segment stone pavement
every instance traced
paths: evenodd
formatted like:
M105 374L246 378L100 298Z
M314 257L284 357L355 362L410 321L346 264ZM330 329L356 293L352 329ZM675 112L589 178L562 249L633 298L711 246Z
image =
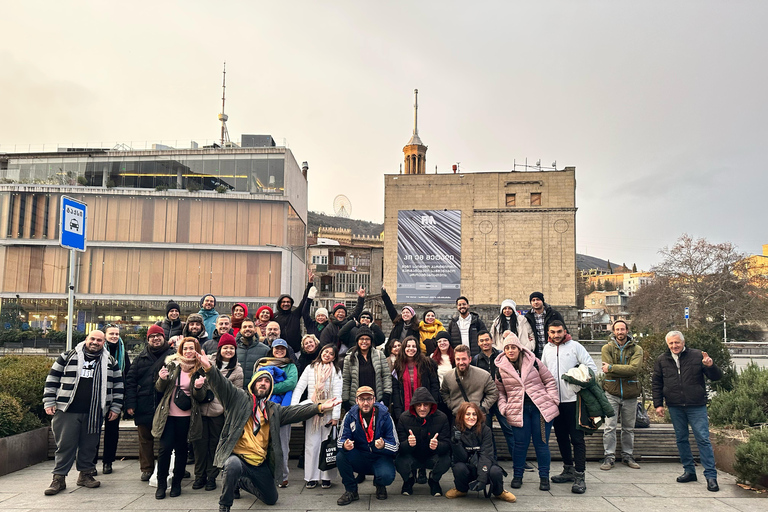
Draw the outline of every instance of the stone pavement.
M415 496L406 497L398 494L403 481L398 477L389 489L389 500L383 501L376 500L370 476L360 487L360 500L345 507L337 507L336 500L344 490L338 482L329 491L318 488L310 490L303 487L303 471L295 468L295 461L291 461L290 486L279 490L280 497L276 505L269 508L244 491L243 498L235 501L232 511L251 509L302 510L337 510L347 512L359 510L393 511L470 510L565 511L569 512L642 511L673 510L677 512L737 511L746 512L764 512L768 510L768 498L737 487L733 476L719 473L720 493L707 492L700 467L698 482L679 484L674 480L682 471L678 463L643 462L640 470L633 470L620 464L610 471L600 471L597 462L589 462L587 468L587 493L581 496L570 493L570 484L553 485L550 492L539 492L537 473L525 473L523 488L514 491L507 486L511 477L505 479L506 488L513 491L519 500L512 504L485 499L473 493L464 498L453 500L430 497L426 485L415 485ZM0 512L33 512L110 510L177 511L217 511L220 487L214 491L191 490L192 479L185 479L181 496L160 501L154 498L154 489L139 480L139 471L137 459L114 462L114 474L97 476L102 483L101 488L89 489L76 486L77 473L73 470L67 479L67 490L54 497L43 496L43 491L51 481L52 460L0 477ZM449 472L442 481L444 492L453 487ZM502 462L502 466L511 474L511 462ZM561 465L557 461L553 467L559 471Z

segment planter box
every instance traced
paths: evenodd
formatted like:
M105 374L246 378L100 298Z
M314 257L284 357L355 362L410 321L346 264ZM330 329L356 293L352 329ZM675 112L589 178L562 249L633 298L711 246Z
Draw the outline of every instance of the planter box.
M43 427L38 429L8 437L0 438L0 476L2 476L34 464L47 460L48 456L48 435L49 427Z
M738 447L747 441L734 437L730 437L719 432L710 430L710 438L714 453L717 469L733 475L737 474L734 469L735 457L735 452Z

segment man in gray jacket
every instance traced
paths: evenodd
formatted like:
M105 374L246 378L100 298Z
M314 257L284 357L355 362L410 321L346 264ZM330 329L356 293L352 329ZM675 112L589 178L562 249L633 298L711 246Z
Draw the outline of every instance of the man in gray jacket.
M323 403L299 405L284 407L269 400L274 385L271 372L259 370L253 376L246 390L237 388L212 365L206 356L196 354L206 374L206 380L224 408L225 422L212 465L223 469L223 488L219 503L219 512L229 512L233 503L236 487L243 488L268 505L276 504L278 493L275 478L275 461L283 461L279 431L281 426L303 421L331 409L340 403L340 398L333 398Z
M463 402L472 402L479 405L486 416L498 398L498 390L489 372L475 366L471 366L470 348L465 345L458 345L454 350L455 370L446 374L440 388L441 397L454 414L454 416Z

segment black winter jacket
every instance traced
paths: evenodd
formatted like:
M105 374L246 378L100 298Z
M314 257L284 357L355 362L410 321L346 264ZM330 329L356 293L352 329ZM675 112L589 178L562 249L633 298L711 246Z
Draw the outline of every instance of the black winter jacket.
M652 387L654 407L662 407L665 401L667 406L699 406L707 404L707 396L705 376L713 381L719 380L723 375L722 371L714 364L710 367L704 366L702 362L702 351L687 347L679 356L680 367L679 371L670 351L668 350L657 358L652 377Z
M419 387L414 392L414 396L421 388L425 388L433 398L436 405L440 400L440 385L437 373L437 365L431 358L427 358L428 364L430 371L425 375L421 373L418 374L419 382ZM398 418L406 412L404 404L405 401L404 388L395 370L392 376L392 404L393 416ZM413 404L413 396L411 402Z
M492 349L492 355L488 358L482 351L472 358L471 365L485 370L490 373L491 377L495 382L498 372L495 364L495 360L501 352L493 347Z
M302 311L302 316L305 330L307 334L314 334L319 340L322 330L330 323L327 321L323 324L319 324L316 320L311 317L309 313L313 300L309 298L304 304Z
M470 352L472 357L476 356L481 351L477 342L478 332L483 330L487 330L485 325L477 313L470 312L471 322L469 332L469 340ZM451 347L455 347L462 344L461 332L458 323L459 313L457 312L452 318L448 325L447 330L450 336Z
M355 321L349 321L339 331L338 335L341 343L346 345L347 347L351 347L356 344L358 325ZM384 334L380 327L376 323L372 323L367 326L373 331L374 338L371 343L376 347L380 347L385 343L386 339Z
M258 340L258 336L254 335L250 344L246 345L243 341L243 338L239 332L236 341L236 351L237 359L243 370L244 374L244 389L246 389L250 382L256 362L260 359L267 356L270 350L268 345Z
M134 421L136 425L145 425L151 427L155 411L162 395L156 391L155 386L159 371L164 364L167 357L175 353L173 348L169 347L164 351L156 355L146 348L134 359L125 377L125 393L124 410L134 409Z
M281 331L281 336L295 352L300 352L301 336L301 321L302 311L307 300L309 291L314 284L310 281L306 287L301 301L297 307L293 307L294 299L285 293L278 298L274 312L274 320L280 325ZM286 297L291 300L291 309L286 311L280 309L280 302Z
M539 340L539 336L540 334L536 326L535 314L532 309L527 312L525 316L533 332L536 343L535 351L535 356L540 359L542 354L543 347L547 344L548 336L547 332L549 324L554 320L558 320L562 322L566 325L562 315L556 310L546 303L544 303L544 330L543 337L544 341L542 344ZM568 332L567 325L564 331Z
M353 318L357 319L362 312L364 305L364 297L358 297L356 306L352 313L346 317L343 321L338 321L332 315L329 319L329 321L326 327L324 327L320 335L320 343L321 347L327 345L332 344L339 348L340 348L341 342L339 335L339 330L349 322L354 323ZM346 347L351 348L356 344L352 342L352 345Z
M416 340L420 340L420 333L418 329L418 323L413 320L412 318L408 325L401 319L396 322L396 320L399 314L386 291L382 289L382 299L392 322L393 322L393 327L390 332L388 340L392 340L397 339L401 341L410 336L414 336Z
M460 463L464 463L477 469L477 480L481 483L483 487L488 483L488 479L491 466L496 465L496 459L494 455L493 440L493 436L490 428L484 424L480 434L476 433L474 429L461 432L454 426L452 431L451 440L451 444L453 460L453 464ZM481 471L485 467L488 471Z
M162 320L158 321L154 324L163 328L166 340L167 340L174 336L181 335L185 327L185 323L178 319L174 322L171 322L167 317Z
M418 416L413 405L409 411L400 414L397 426L398 438L400 442L399 452L413 455L416 459L426 459L435 454L440 455L448 455L451 449L449 424L447 416L437 409L437 403L426 388L421 387L415 391L412 403L421 403L428 402L432 404L432 408L424 420ZM429 448L430 440L437 434L438 447L434 451ZM412 448L408 442L409 432L413 432L416 439L416 445Z

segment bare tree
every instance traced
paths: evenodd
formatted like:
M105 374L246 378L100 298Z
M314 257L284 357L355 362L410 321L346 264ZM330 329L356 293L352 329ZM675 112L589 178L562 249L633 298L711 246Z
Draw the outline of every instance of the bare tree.
M764 319L767 312L765 290L751 283L746 272L744 255L731 243L712 244L703 238L696 239L684 233L672 247L665 247L659 251L663 259L653 270L657 276L657 283L641 288L630 303L633 313L637 313L636 321L656 327L679 325L684 307L689 306L692 324L704 327L722 325L724 316L730 324L744 326ZM649 319L648 314L660 315L658 320ZM672 310L670 314L662 313L664 307Z

